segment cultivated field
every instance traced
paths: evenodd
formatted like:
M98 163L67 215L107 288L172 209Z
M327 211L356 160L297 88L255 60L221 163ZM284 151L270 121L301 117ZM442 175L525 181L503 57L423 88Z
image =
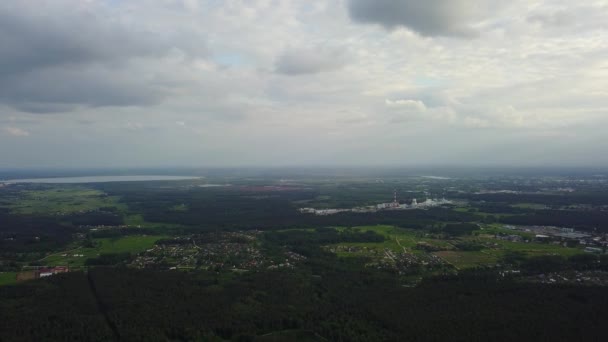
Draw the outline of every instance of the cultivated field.
M44 190L32 190L22 192L8 207L13 213L24 215L61 215L96 210L102 208L107 208L126 209L123 204L118 203L118 198L106 195L100 191L77 186L61 186L63 187Z
M16 283L16 273L14 272L0 272L0 286L7 285L11 284Z
M385 256L384 251L389 250L395 253L408 253L416 255L431 254L437 256L458 269L495 265L507 251L517 251L529 256L555 255L570 256L583 253L581 248L568 248L558 245L536 242L532 241L533 234L522 232L517 232L502 228L498 225L489 225L482 230L476 231L473 235L451 238L437 238L425 231L400 228L391 226L383 226L364 226L351 228L358 231L373 231L384 236L387 240L376 243L341 243L328 246L335 250L337 255L341 257L362 257L381 258ZM495 239L494 234L503 233L523 236L529 242L514 242ZM476 244L482 246L478 251L460 250L457 246L462 243ZM435 249L434 253L419 247L424 246L430 249Z
M137 254L153 247L155 242L167 236L153 235L151 236L128 236L117 239L110 238L94 239L94 243L95 247L81 247L74 249L53 254L39 261L46 265L53 266L66 265L72 267L76 267L83 266L85 262L88 258L94 258L102 254L127 253Z

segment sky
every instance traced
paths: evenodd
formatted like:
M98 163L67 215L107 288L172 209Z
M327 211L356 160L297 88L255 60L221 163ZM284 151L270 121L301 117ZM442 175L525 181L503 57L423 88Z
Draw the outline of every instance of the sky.
M506 165L513 166L608 166L608 0L424 0L21 0L0 2L0 168L205 166L210 167L322 165L327 166Z

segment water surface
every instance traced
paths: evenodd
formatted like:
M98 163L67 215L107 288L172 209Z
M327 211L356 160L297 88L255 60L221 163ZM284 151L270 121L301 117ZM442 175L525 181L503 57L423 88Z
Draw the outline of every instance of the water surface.
M113 182L153 181L163 181L186 180L200 179L202 177L186 176L176 176L133 175L129 176L92 176L70 177L42 178L20 179L16 179L4 181L0 181L0 182L12 184L17 183L35 183L58 184L96 183Z

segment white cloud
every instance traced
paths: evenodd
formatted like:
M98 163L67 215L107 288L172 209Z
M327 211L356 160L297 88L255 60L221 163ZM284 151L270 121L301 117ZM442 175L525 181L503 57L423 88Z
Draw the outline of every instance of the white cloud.
M27 139L12 139L5 128L0 135L0 154L15 165L40 165L72 161L71 155L78 153L80 165L217 165L305 163L397 163L501 161L501 155L509 155L510 161L528 161L521 146L529 143L546 150L546 160L567 161L571 155L550 145L546 136L562 137L578 162L586 158L591 163L608 163L603 129L608 123L608 52L605 1L577 3L568 0L460 1L387 1L321 0L299 1L238 0L221 1L159 0L89 1L49 0L0 2L0 32L16 32L0 39L0 127L20 127L25 132L36 132ZM411 141L430 137L422 151L411 147ZM97 153L108 149L121 153Z
M26 137L30 135L30 132L20 128L9 126L5 127L3 127L2 130L7 134L14 137Z
M335 70L341 68L346 64L348 59L344 51L336 48L314 47L316 48L306 48L290 49L279 56L275 63L275 68L278 73L290 75L311 74Z
M138 122L128 122L125 126L127 129L135 131L144 129L145 127L146 126L142 123Z
M415 100L403 99L395 100L385 99L385 103L387 107L393 109L397 109L407 111L416 111L421 112L427 110L426 106L423 101Z

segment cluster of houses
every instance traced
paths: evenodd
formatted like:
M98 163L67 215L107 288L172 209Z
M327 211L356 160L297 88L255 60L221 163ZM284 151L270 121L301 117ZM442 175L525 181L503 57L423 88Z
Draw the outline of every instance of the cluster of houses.
M43 278L51 276L62 273L66 273L69 272L69 267L65 266L57 266L55 267L41 267L34 270L23 271L18 273L16 276L16 281L23 281Z
M169 266L180 269L189 268L202 268L206 269L225 268L247 270L266 266L270 261L254 243L257 239L258 231L248 232L226 232L189 236L160 242L137 257L131 265L140 268L152 268ZM289 259L297 259L297 255L288 256Z
M505 225L504 228L519 231L521 231L534 234L534 239L537 241L551 243L568 245L572 243L583 246L585 246L585 252L602 254L606 252L608 244L605 234L592 233L577 231L572 228L567 228L551 226L521 226ZM502 236L495 237L502 240L507 240L515 242L523 242L523 237L516 234Z

